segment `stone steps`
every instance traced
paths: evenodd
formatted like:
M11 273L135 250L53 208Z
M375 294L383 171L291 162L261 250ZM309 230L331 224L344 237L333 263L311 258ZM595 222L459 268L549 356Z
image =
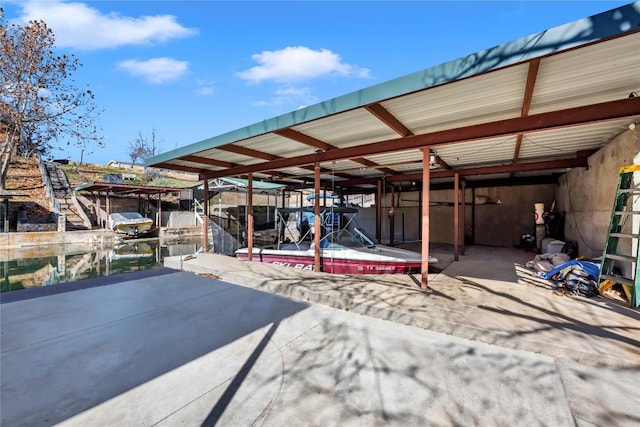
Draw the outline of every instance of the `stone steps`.
M55 197L61 209L61 213L65 214L67 229L72 230L84 230L88 229L73 200L73 193L68 180L64 172L56 164L47 162L45 165L52 187Z

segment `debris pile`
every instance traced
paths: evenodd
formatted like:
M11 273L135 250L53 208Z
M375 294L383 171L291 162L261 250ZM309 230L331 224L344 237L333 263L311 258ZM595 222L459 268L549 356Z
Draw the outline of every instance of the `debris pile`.
M568 255L563 253L547 254L538 255L531 261L527 262L527 267L532 268L537 271L536 275L544 279L551 280L557 284L551 289L561 291L566 294L588 297L593 297L599 295L597 282L600 272L600 264L594 262L578 260L570 260Z

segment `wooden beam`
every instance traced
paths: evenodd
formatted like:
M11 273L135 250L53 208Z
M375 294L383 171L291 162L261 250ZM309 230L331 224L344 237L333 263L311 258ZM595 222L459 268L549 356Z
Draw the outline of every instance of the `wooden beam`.
M248 251L248 255L247 259L250 261L254 258L252 257L253 247L253 174L249 172L248 176L247 191L247 233Z
M391 207L389 213L389 242L390 246L394 246L395 222L395 186L391 185L390 193L391 199Z
M465 168L453 170L438 171L434 171L429 174L433 178L452 178L456 172L463 176L472 176L507 173L548 170L557 169L565 169L577 167L588 167L588 157L581 156L573 158L557 160L522 163L515 165L511 164L471 168ZM388 182L419 181L422 179L422 172L412 173L385 177ZM345 187L360 185L375 185L379 178L356 178L348 180L342 181L338 185Z
M274 155L264 152L257 150L237 145L229 144L224 146L215 147L216 149L242 155L249 157L270 161L278 159L283 159L282 157ZM247 170L246 173L251 172L258 172L256 171Z
M189 172L201 174L208 172L206 169L190 167L181 165L176 165L166 162L162 162L149 167L181 171L185 172ZM205 178L200 178L198 179L202 180Z
M634 118L640 116L640 97L634 97L532 115L438 131L426 134L410 136L400 139L395 139L318 153L274 160L267 162L230 169L223 171L208 172L201 174L201 179L234 176L250 172L256 172L312 164L316 162L324 162L371 155L404 151L429 146L440 146L463 142L513 135L520 133L538 132L595 123Z
M516 138L516 143L514 153L513 163L514 165L518 163L519 154L520 152L524 134L518 134Z
M421 230L421 289L426 292L429 288L428 284L429 250L429 233L430 229L429 224L430 182L430 170L428 166L429 162L430 150L428 147L422 149L423 153L423 164L427 165L427 167L423 167L422 177L423 187L422 185Z
M383 195L382 186L382 180L378 178L377 183L377 189L375 202L376 208L376 240L381 244L381 232L382 210L382 193Z
M461 249L460 254L463 255L465 254L465 243L466 221L466 179L462 178L461 181L461 223L460 227L461 241Z
M186 155L177 159L181 160L194 163L202 164L219 167L228 168L232 167L241 166L240 164L218 160L199 156L193 155Z
M454 253L454 260L457 261L459 260L459 204L459 174L455 172L454 177L454 190L453 188L454 196L454 203L453 224L454 222L453 231Z
M528 116L539 69L540 59L537 58L529 62L529 66L523 101L521 112L521 116L524 117ZM516 144L513 161L514 164L518 163L518 159L524 135L521 133L517 135Z
M379 103L376 103L368 105L364 108L398 134L403 137L409 136L414 134L406 126Z
M320 164L316 163L314 166L314 196L315 194L314 203L314 271L319 272L321 271L320 248L321 227L320 206Z
M336 148L329 144L310 136L294 130L290 128L285 128L278 130L274 131L273 133L292 140L314 148L319 149L325 151Z
M453 168L440 157L441 156L436 155L436 162L439 166L440 168L449 170Z
M530 108L534 90L537 79L538 72L540 63L540 57L530 61L524 95L522 108L521 112L521 116L525 117L529 115Z
M204 219L203 217L204 239L203 244L205 253L208 252L209 242L209 184L208 180L204 180L203 184L204 190L204 200L203 211Z
M376 169L382 172L387 175L393 175L397 174L397 172L389 168L380 166L380 165L374 162L369 160L362 157L358 158L354 158L348 159L354 162L373 169Z
M337 147L315 138L289 128L285 128L272 132L274 133L292 140L312 147L324 151L338 149ZM356 163L372 168L378 169L387 174L393 174L396 172L388 168L382 168L376 163L363 158L355 158L350 160Z

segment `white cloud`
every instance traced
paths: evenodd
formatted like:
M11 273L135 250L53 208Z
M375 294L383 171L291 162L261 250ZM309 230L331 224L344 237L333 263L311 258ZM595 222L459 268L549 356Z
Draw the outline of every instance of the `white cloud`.
M328 75L336 75L348 77L369 77L369 69L357 67L343 62L340 56L327 49L313 50L304 46L288 47L281 50L273 51L265 51L261 53L252 55L252 59L260 64L247 70L237 73L240 78L252 83L257 83L267 80L286 82L305 81Z
M312 94L312 90L307 87L282 87L284 88L279 88L275 91L275 95L270 101L259 101L254 103L255 106L284 106L297 104L302 105L297 108L302 108L307 105L313 104L318 102L318 99Z
M197 87L195 91L196 94L204 96L208 96L214 94L215 92L214 86L214 82L200 79L196 79L195 83Z
M170 58L162 57L145 60L137 60L135 59L123 61L118 64L118 68L127 71L132 75L142 77L148 82L154 84L159 84L178 79L184 76L188 73L189 63L186 61L181 61Z
M212 87L206 86L204 86L197 89L196 90L196 94L204 96L208 96L213 94L216 92L215 91Z
M22 8L22 13L18 20L25 22L32 20L44 20L56 35L56 47L70 47L88 50L111 48L128 45L136 45L163 42L174 38L189 37L197 32L193 29L187 28L178 23L175 16L167 15L144 16L135 18L123 16L114 12L103 14L98 10L83 3L75 2L70 3L57 1L29 1L20 4Z

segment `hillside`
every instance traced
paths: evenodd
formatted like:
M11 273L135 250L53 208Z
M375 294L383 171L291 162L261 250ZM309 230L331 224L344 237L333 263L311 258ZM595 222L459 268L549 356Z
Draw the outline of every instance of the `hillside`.
M10 229L15 229L15 220L18 210L25 210L30 222L48 222L52 220L50 212L51 201L46 192L37 158L26 158L14 156L11 160L6 180L6 192L12 195L9 201L9 207ZM199 183L197 175L158 169L149 169L125 167L113 167L101 165L89 164L80 165L70 161L68 165L61 164L60 168L64 171L72 188L87 182L103 182L106 174L128 174L135 175L135 179L127 181L127 184L136 185L182 188L195 186Z
M88 182L103 182L106 174L128 174L135 175L135 179L126 182L129 184L138 185L181 188L194 186L199 183L197 175L193 174L177 172L159 169L149 169L145 170L139 167L127 167L129 166L118 167L90 164L80 164L71 162L67 165L61 164L60 167L64 172L72 187Z
M49 212L50 200L45 190L40 170L37 159L33 158L14 157L11 161L6 180L5 186L7 193L17 195L10 199L10 209L9 216L12 217L18 209L22 208L26 211L28 216L34 221L49 221Z

